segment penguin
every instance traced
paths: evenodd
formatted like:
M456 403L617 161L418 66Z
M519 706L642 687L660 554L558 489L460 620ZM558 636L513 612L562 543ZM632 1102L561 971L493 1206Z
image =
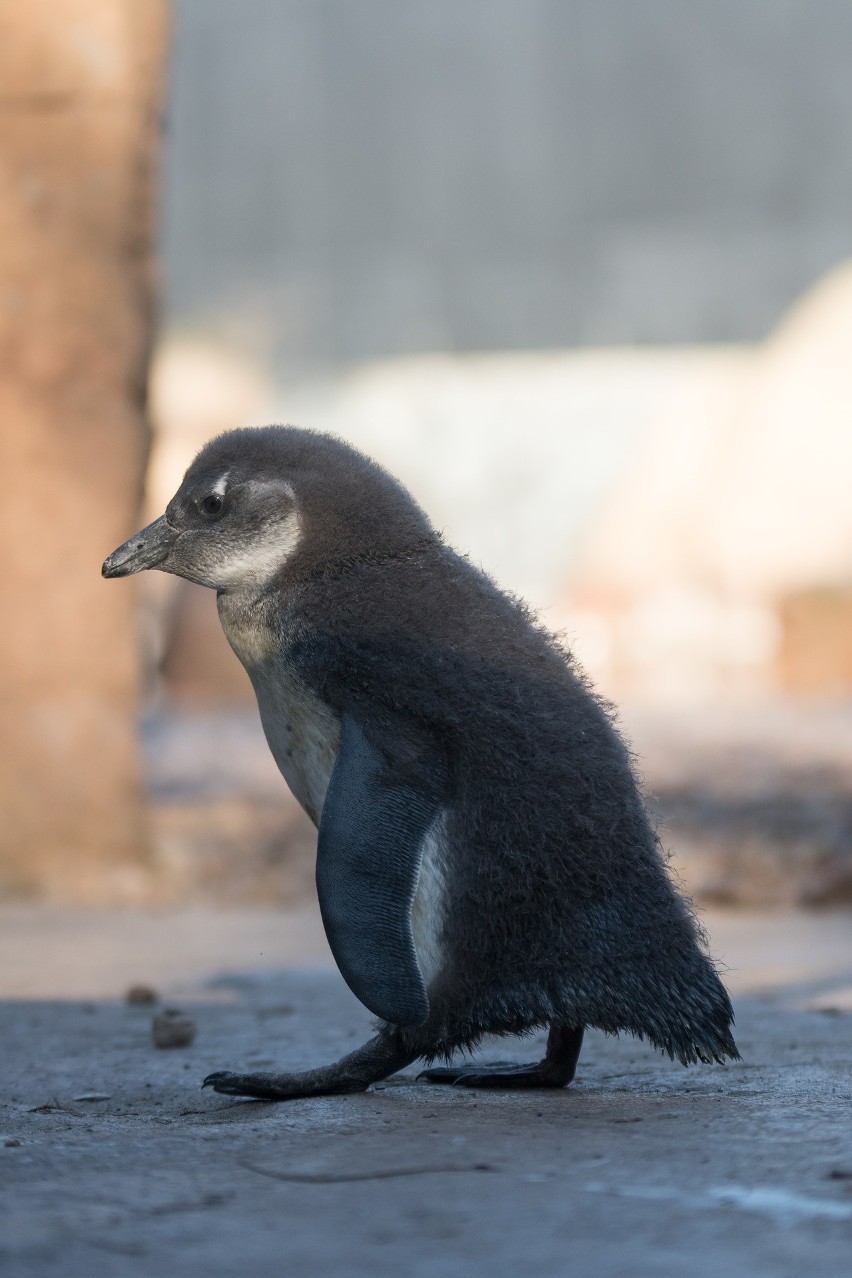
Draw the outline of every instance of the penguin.
M377 1019L372 1039L334 1064L303 1072L214 1072L202 1082L219 1093L276 1100L359 1091L422 1059L424 1081L480 1088L562 1088L573 1080L586 1026L642 1038L681 1063L736 1061L732 1007L691 906L670 875L611 707L597 695L562 640L546 630L527 607L446 543L406 489L375 462L335 436L288 426L231 430L208 443L195 458L163 515L111 553L101 569L108 579L156 568L215 589L223 632L252 681L268 746L292 792L318 829L316 882L323 923L333 956L349 988ZM545 1058L529 1065L465 1061L484 1035L521 1035L548 1029Z

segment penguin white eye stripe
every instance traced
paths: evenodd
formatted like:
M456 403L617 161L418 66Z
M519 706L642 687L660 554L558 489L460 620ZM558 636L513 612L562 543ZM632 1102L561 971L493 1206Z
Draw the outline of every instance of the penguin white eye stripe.
M226 490L229 472L227 472L221 476L211 490L213 494L224 497Z
M260 480L254 479L247 481L247 487L254 492L261 493L265 491L270 492L282 492L289 500L294 501L296 496L294 488L287 480L281 478L277 478L273 480Z

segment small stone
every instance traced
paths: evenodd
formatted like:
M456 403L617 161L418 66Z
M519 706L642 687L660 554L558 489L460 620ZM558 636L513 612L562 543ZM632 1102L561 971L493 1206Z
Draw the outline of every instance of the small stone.
M102 1102L111 1099L111 1094L99 1092L87 1092L72 1098L76 1102Z
M187 1014L177 1009L167 1008L154 1017L152 1024L153 1041L158 1048L177 1048L189 1046L196 1037L197 1027L193 1019Z
M140 984L131 986L127 991L125 998L127 1003L131 1005L151 1005L158 1002L158 996L155 990L148 986Z
M21 1147L22 1141L16 1138L11 1138L4 1141L4 1147L9 1148L16 1148Z

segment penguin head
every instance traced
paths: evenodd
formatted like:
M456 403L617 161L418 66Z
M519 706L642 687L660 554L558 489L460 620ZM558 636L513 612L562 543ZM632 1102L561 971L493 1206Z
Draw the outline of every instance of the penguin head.
M274 426L230 431L207 444L193 461L162 516L132 537L106 558L101 571L106 578L122 577L153 567L223 592L260 593L295 565L307 570L335 558L352 558L369 551L401 549L432 531L423 513L397 481L351 446L332 436L292 427Z

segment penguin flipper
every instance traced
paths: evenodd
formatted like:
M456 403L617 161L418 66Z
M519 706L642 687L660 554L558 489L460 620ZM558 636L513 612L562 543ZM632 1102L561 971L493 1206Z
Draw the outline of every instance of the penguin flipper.
M418 880L423 842L441 807L435 763L426 753L420 760L408 758L405 767L396 772L351 714L343 713L338 756L329 783L319 827L316 879L324 928L337 965L350 988L372 1013L397 1026L415 1026L425 1022L429 1014L429 1003L414 944L411 911Z

